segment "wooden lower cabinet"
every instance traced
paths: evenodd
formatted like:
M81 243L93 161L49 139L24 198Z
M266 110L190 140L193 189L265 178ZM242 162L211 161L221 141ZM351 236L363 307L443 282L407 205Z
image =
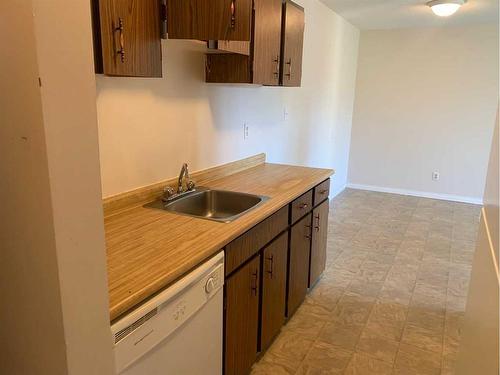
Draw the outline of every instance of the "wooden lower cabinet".
M312 287L317 281L325 269L326 263L326 256L328 228L329 202L327 199L313 210L313 222L311 248L310 261L309 283L309 287Z
M307 292L309 277L309 260L311 244L311 213L310 213L292 226L290 232L289 262L288 285L287 317L290 317L304 300Z
M260 254L229 277L225 282L225 361L225 375L236 375L247 374L250 370L256 358L257 352L258 336L259 302L260 262Z
M322 197L328 197L329 181L324 181L297 198L225 246L225 276L224 325L224 375L244 375L248 374L259 353L265 352L280 331L287 317L291 317L304 300L309 288L314 285L325 269L328 228L329 200ZM313 194L315 198L313 208Z
M287 268L288 246L288 232L285 232L270 245L263 250L262 267L262 300L261 331L260 350L263 351L269 347L273 339L280 331L285 319L286 280Z

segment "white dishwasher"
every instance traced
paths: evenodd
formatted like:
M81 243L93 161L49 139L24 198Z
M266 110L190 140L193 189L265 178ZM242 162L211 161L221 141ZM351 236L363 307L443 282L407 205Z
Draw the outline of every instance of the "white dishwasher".
M222 375L223 296L224 270L224 254L221 252L126 316L111 326L116 368L119 375Z

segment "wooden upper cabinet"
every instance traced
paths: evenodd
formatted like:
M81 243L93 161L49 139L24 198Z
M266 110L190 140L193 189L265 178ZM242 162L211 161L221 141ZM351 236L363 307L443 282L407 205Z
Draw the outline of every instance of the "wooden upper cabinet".
M255 16L254 27L253 69L253 83L265 85L279 85L281 44L281 32L282 22L281 18L282 12L282 0L254 0L254 7Z
M285 316L286 282L287 269L288 237L288 232L285 232L267 247L263 251L262 280L262 294L261 341L261 351L267 349L270 345L273 339L279 332L284 322Z
M223 40L250 41L251 31L252 7L252 0L167 0L167 30L169 39Z
M283 55L282 59L281 80L283 86L294 87L301 86L302 64L304 30L305 22L304 9L291 1L286 1L283 5L283 41L282 45Z
M225 375L237 375L249 373L250 369L256 358L257 354L259 311L260 255L253 259L232 275L226 280L225 289L225 352L224 356L225 360Z
M98 6L93 6L94 33L100 34L100 39L97 35L94 40L99 40L95 47L96 59L102 60L96 63L98 73L101 66L104 74L114 76L162 77L162 69L160 23L160 2L156 0L93 0L98 2Z
M326 263L326 258L328 227L329 201L327 199L313 210L313 223L312 234L311 251L310 262L309 285L310 288L315 284L325 269Z

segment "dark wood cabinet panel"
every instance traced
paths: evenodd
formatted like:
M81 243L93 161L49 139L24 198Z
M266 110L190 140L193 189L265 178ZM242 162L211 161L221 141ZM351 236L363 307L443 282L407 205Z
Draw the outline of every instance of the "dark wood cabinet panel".
M265 85L279 85L279 77L281 46L281 26L282 0L254 0L254 32L253 65L253 83Z
M304 300L307 292L309 271L309 260L311 244L311 213L310 213L290 228L289 262L288 285L287 316L290 317Z
M249 56L240 54L226 53L224 54L207 54L206 59L206 83L251 83L251 72Z
M252 0L167 0L167 30L169 39L223 40L250 41L252 12Z
M248 373L257 356L258 332L259 304L260 254L226 280L225 289L225 375L238 375Z
M263 250L262 269L262 294L261 337L261 351L267 349L275 336L279 333L285 318L286 282L287 267L288 247L288 232L285 232L267 247Z
M286 1L283 5L283 34L282 50L283 48L282 58L281 81L283 86L293 87L297 87L301 85L302 65L303 46L305 19L303 8L290 1Z
M230 243L225 248L225 274L228 275L248 259L249 259L266 245L287 228L288 216L288 206L285 206L261 222Z
M290 212L291 212L290 216L291 220L290 223L293 224L299 219L312 210L313 200L313 193L312 189L306 193L302 195L293 201L290 206Z
M323 272L326 266L328 225L329 205L329 201L326 200L313 210L313 224L310 262L309 285L311 287L315 284Z
M330 190L330 179L328 179L317 185L314 189L314 204L315 206L322 202L324 200L328 198Z
M94 32L100 34L101 45L95 45L102 50L96 52L96 59L102 58L103 74L115 76L162 77L162 69L160 25L160 4L158 0L94 0L99 2L99 7L93 6L94 14ZM99 67L100 63L95 65Z

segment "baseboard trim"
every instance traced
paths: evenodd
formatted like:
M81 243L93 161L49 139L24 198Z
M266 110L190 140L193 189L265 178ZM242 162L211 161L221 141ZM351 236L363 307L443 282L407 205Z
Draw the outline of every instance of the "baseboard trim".
M341 193L346 189L347 185L348 184L344 184L344 185L337 189L330 192L329 199L331 200Z
M368 185L348 183L346 187L354 189L372 191L404 195L427 198L450 201L473 204L479 205L483 205L483 201L482 198L469 197L447 194L443 194L410 190L390 188Z

